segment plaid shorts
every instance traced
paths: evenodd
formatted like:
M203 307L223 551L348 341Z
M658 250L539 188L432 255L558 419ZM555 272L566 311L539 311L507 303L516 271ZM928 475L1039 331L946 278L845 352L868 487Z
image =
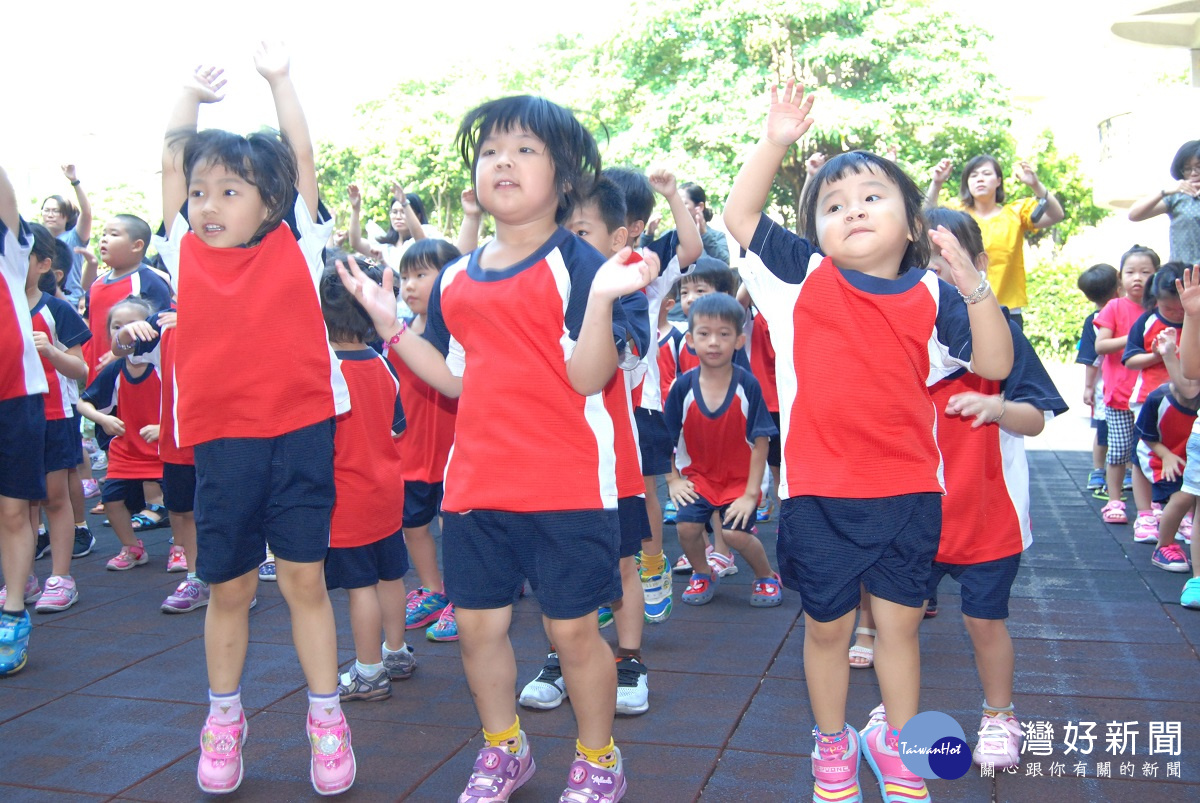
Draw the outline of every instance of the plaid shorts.
M1121 465L1129 462L1133 459L1134 435L1134 412L1129 409L1117 409L1110 407L1106 407L1105 414L1108 430L1108 448L1106 461L1110 465Z

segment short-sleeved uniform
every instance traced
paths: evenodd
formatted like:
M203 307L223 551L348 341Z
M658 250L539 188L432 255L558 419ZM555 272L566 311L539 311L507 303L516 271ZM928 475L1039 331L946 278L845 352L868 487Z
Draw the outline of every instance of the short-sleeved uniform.
M613 422L600 393L583 397L571 386L566 369L580 331L593 277L604 258L588 244L562 228L526 259L505 269L480 268L478 250L444 267L431 293L424 336L447 357L448 368L463 379L454 442L446 467L443 507L443 549L446 593L457 606L479 609L507 607L523 578L530 579L545 613L552 618L578 618L619 597L617 490ZM624 317L619 304L613 304L613 330L624 344Z
M660 352L649 350L644 354L645 377L634 390L634 411L637 427L639 449L644 477L658 477L670 471L671 447L662 412L670 382L664 376L664 371L669 371L672 381L676 373L675 366L665 366ZM652 331L657 329L662 302L686 269L679 264L677 253L679 243L677 232L671 231L657 239L646 243L643 250L654 253L659 259L662 267L659 276L644 289L647 300L647 312L648 324Z
M145 426L159 424L162 391L159 370L153 364L134 365L125 357L107 364L82 394L81 399L90 403L101 413L114 415L124 423L125 434L113 436L108 445L109 464L102 497L104 502L121 501L132 507L140 502L144 505L142 482L146 480L162 481L163 465L156 443L148 442L139 434ZM145 367L140 376L135 375L136 369Z
M1104 386L1105 415L1109 432L1109 441L1107 461L1111 465L1121 465L1133 459L1134 435L1134 414L1130 409L1130 401L1138 372L1124 367L1122 352L1113 352L1104 355L1101 367ZM1111 331L1114 337L1128 336L1133 323L1144 313L1140 305L1126 298L1115 298L1096 314L1093 323L1096 329L1105 328Z
M779 417L779 402L775 376L775 352L770 340L769 326L766 319L752 306L750 319L747 325L750 329L747 349L752 372L759 383L765 403L777 430L780 424ZM778 432L770 439L767 458L767 465L778 469L781 461L781 440Z
M1136 319L1130 328L1125 349L1121 356L1122 364L1134 356L1155 353L1155 341L1159 333L1169 329L1175 329L1177 343L1182 329L1182 322L1176 323L1168 320L1155 309L1144 312ZM1140 370L1131 391L1130 400L1131 409L1137 411L1146 401L1151 392L1165 382L1170 382L1169 372L1161 360Z
M176 442L180 447L194 446L197 481L195 516L199 551L198 574L207 582L226 582L254 570L264 560L268 543L277 558L295 562L323 562L328 548L330 516L335 497L333 467L334 417L349 410L348 390L328 340L316 285L324 268L322 254L333 221L316 221L298 193L294 207L280 224L250 248L214 248L201 241L179 214L158 251L172 273L178 294L175 365Z
M398 379L390 363L371 348L336 352L350 393L351 409L336 420L334 467L337 498L332 511L329 551L325 560L326 588L360 588L400 579L409 569L403 534L403 507L395 503L403 496L403 463L394 434L404 433L406 424Z
M748 260L741 270L751 297L768 322L775 351L783 446L779 495L782 500L778 556L783 584L801 592L805 611L817 621L831 621L856 608L862 582L872 594L910 607L921 607L941 528L942 459L935 440L936 414L927 386L969 364L972 343L966 307L957 291L927 270L910 268L892 280L839 269L806 241L762 216L749 248L762 260ZM853 414L847 414L847 399L853 399Z
M647 296L639 291L623 297L619 300L627 325L627 341L626 350L637 354L639 358L635 368L628 370L619 369L609 381L602 392L605 405L613 422L617 478L619 526L621 535L619 553L620 558L632 557L640 550L642 541L651 537L645 497L645 489L633 400L633 384L645 380L645 356L654 356L649 347L650 337Z
M25 221L21 219L18 231L12 231L0 220L0 316L0 342L5 345L0 351L0 496L29 500L42 500L46 494L44 458L46 423L42 394L48 391L46 375L32 339L33 327L25 290L33 235Z
M1174 397L1167 382L1150 393L1138 416L1136 428L1138 440L1137 453L1142 472L1152 483L1152 502L1165 504L1173 494L1182 488L1183 474L1170 481L1163 476L1163 460L1149 448L1149 443L1161 443L1172 453L1187 460L1187 442L1197 419L1197 412L1180 404Z
M44 396L44 408L46 423L45 469L47 473L77 467L82 461L81 437L74 407L79 398L78 382L58 372L49 359L43 356L41 360L49 389ZM70 303L43 292L41 298L30 311L34 331L43 332L54 347L64 352L86 343L92 336L86 324Z
M129 296L136 296L146 299L155 311L166 309L171 305L170 287L155 271L142 264L130 273L114 279L111 273L97 279L87 291L87 314L89 327L93 336L85 349L85 358L89 367L89 383L94 380L100 368L99 361L111 348L111 339L108 327L108 316L111 309Z
M1094 311L1085 318L1083 325L1075 362L1082 365L1099 367L1101 363L1101 357L1096 351L1096 329L1093 322L1098 311ZM1090 410L1091 427L1097 430L1097 443L1101 446L1107 446L1107 428L1105 420L1103 397L1103 379L1098 377L1095 386L1093 401Z
M1014 363L1008 379L998 383L964 371L935 384L930 392L938 413L937 442L943 456L946 494L942 501L942 533L928 588L932 598L942 577L948 574L962 585L962 613L980 619L1007 619L1009 594L1019 566L1021 553L1031 545L1029 472L1023 437L1006 432L998 422L975 426L975 419L945 413L951 397L967 391L991 396L1003 392L1008 403L1027 403L1044 413L1048 421L1068 409L1034 350L1015 323L1009 322L1014 348Z
M730 504L746 493L750 472L751 455L756 438L769 437L778 433L765 404L759 384L750 372L735 364L725 399L717 409L709 409L700 388L701 367L680 375L669 394L664 414L675 448L675 465L681 476L692 482L699 499L679 509L676 519L681 522L707 523L714 511L723 515ZM754 522L749 521L746 528L749 532Z

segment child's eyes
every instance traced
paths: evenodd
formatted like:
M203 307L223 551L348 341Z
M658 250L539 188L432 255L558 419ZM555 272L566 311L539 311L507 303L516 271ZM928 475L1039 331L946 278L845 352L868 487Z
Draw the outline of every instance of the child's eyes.
M843 208L841 204L834 204L829 207L828 212L831 213L835 213L839 211Z
M495 155L496 151L490 148L482 151L481 155L486 156L490 156Z
M227 196L233 196L237 195L237 191L232 189L226 189L223 194Z
M869 202L875 201L880 199L880 196L876 194L868 195L865 200Z
M520 152L525 153L535 153L535 150L531 147L526 146L521 148L520 147Z

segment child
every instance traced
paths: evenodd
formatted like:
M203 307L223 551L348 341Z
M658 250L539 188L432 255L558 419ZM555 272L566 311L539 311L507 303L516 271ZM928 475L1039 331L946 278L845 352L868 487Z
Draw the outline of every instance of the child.
M148 562L145 548L133 529L131 510L140 511L146 504L142 481L162 482L163 466L157 447L162 389L158 369L147 362L121 358L107 363L83 393L78 406L80 414L99 425L111 439L108 446L109 466L102 497L111 524L122 545L120 552L108 561L107 568L113 571L125 571ZM131 296L108 309L108 326L110 343L121 328L135 321L145 321L153 311L145 300L136 296Z
M219 101L224 83L220 69L198 68L172 110L163 155L163 207L170 234L159 251L175 280L179 296L175 369L177 445L195 447L198 576L211 586L204 629L211 709L202 730L197 779L202 792L227 794L241 785L246 722L239 687L248 644L248 613L268 543L274 553L279 585L290 610L298 658L308 684L307 736L311 746L310 778L318 794L338 794L352 787L356 768L349 728L339 702L335 622L323 574L334 497L334 417L349 410L347 387L328 342L316 287L324 267L320 256L333 222L317 220L318 195L313 145L290 72L289 56L279 46L263 44L255 54L255 67L271 88L281 133L256 133L247 138L216 130L196 132L199 104ZM275 343L278 347L255 349L247 360L247 344Z
M1177 331L1182 325L1183 312L1174 286L1186 265L1176 263L1165 263L1157 270L1143 293L1142 306L1146 311L1136 319L1130 328L1122 358L1126 368L1139 372L1131 392L1129 403L1131 411L1136 418L1151 392L1169 379L1168 371L1155 347L1158 334L1168 329ZM1138 513L1134 526L1134 540L1140 544L1158 541L1158 516L1161 508L1154 506L1149 477L1144 474L1142 462L1135 458L1132 477L1134 497Z
M753 533L770 436L777 431L768 414L758 383L748 371L732 363L735 352L744 346L744 310L737 300L720 292L701 297L689 307L687 345L699 355L700 367L681 374L670 391L664 413L676 450L675 463L668 480L669 493L676 505L679 540L692 566L706 565L704 526L715 513L720 517L725 542L738 551L756 573L750 603L756 607L772 607L783 602L779 576L772 571L761 543ZM694 571L681 600L699 606L711 601L720 575L711 569L708 573Z
M39 612L55 612L68 609L78 600L78 592L70 571L76 536L69 485L69 473L82 462L81 440L75 406L79 399L78 383L87 377L87 369L82 347L91 337L88 327L69 302L56 296L57 284L51 261L43 261L30 270L25 289L34 328L33 340L41 359L49 387L44 399L46 426L45 462L47 493L46 509L53 569L34 608ZM32 224L36 235L51 238L50 233L37 224ZM59 241L55 245L67 246Z
M419 378L395 353L389 350L387 356L400 379L400 393L408 425L398 441L404 486L404 540L421 584L407 594L405 629L427 627L426 638L431 641L458 641L458 632L454 609L445 593L437 559L437 547L430 533L430 524L440 513L445 467L453 442L458 401L442 394ZM426 239L414 243L400 258L401 301L415 314L408 324L418 335L424 332L430 294L442 267L461 256L455 247L440 239Z
M646 504L651 536L642 552L639 568L646 620L651 623L665 622L672 610L672 583L662 548L663 511L658 501L658 480L670 471L672 446L661 414L666 394L660 382L660 363L654 354L648 352L643 360L645 378L634 389L634 409ZM664 268L646 289L648 325L659 319L659 312L676 280L704 251L699 231L681 195L677 192L675 175L660 169L649 176L632 168L611 167L604 170L603 177L614 183L624 194L626 241L631 244L639 241L654 210L654 196L656 192L668 200L676 230L646 243L642 253L653 253Z
M340 678L338 689L341 700L382 700L391 696L390 681L410 678L417 665L411 648L405 645L403 611L405 598L403 576L409 567L402 529L403 509L394 504L395 481L402 473L402 463L395 439L406 427L399 393L399 381L389 363L366 344L377 338L368 316L345 289L332 265L321 278L320 291L322 308L330 338L350 391L351 411L339 417L335 437L334 466L337 496L332 513L329 551L325 561L326 588L347 588L349 596L350 616L357 661ZM363 263L366 275L378 282L382 272ZM386 638L378 647L381 630Z
M777 430L769 441L767 456L767 468L770 474L770 484L764 483L763 497L758 508L756 517L759 522L769 521L773 508L773 500L777 498L781 457L781 443L778 430L780 426L778 392L775 376L775 351L770 339L769 326L766 320L753 304L744 283L737 291L737 298L748 311L750 334L748 338L747 349L753 375L759 383L765 404Z
M522 96L491 101L467 113L459 130L459 149L472 170L478 203L495 218L496 238L443 270L430 296L425 336L405 335L407 327L396 320L389 279L378 289L352 264L343 279L371 314L377 332L426 382L450 396L460 396L454 448L447 465L443 506L443 545L446 591L456 608L464 670L484 728L485 743L459 803L505 800L534 773L535 764L515 711L516 664L509 636L514 588L527 577L546 615L579 727L576 754L562 798L620 800L626 788L625 770L611 736L617 679L612 654L597 628L596 608L622 596L617 556L619 542L613 425L600 394L616 370L625 324L617 299L645 286L658 270L655 258L626 266L627 248L605 263L595 249L560 227L572 199L586 193L598 175L599 155L594 139L569 112L541 98Z
M1094 325L1094 317L1108 302L1117 297L1119 277L1118 271L1109 264L1096 264L1082 272L1077 281L1078 287L1096 308L1086 318L1083 325L1076 363L1085 365L1084 403L1089 407L1091 426L1096 432L1092 449L1093 467L1087 479L1087 490L1101 493L1105 486L1105 457L1108 441L1107 423L1104 418L1103 385L1100 376L1101 357L1095 351L1096 331Z
M804 671L815 718L813 761L815 800L861 801L857 779L860 745L888 800L928 801L925 782L905 768L899 756L899 731L917 711L920 685L917 632L941 527L940 457L935 440L936 419L926 386L964 366L989 379L1002 380L1012 367L1012 340L1007 322L987 284L949 231L939 230L928 235L952 265L953 287L924 270L930 246L921 214L922 192L891 161L862 151L837 155L822 166L804 206L807 239L798 238L760 212L787 151L811 126L811 99L790 81L781 95L773 88L766 132L740 171L726 205L725 222L737 241L761 259L742 268L753 299L769 322L776 351L783 440L779 565L784 585L800 592L805 615ZM846 652L862 582L873 596L878 631L875 662L888 714L859 733L844 722L849 673ZM836 393L829 392L831 365L837 373ZM853 414L846 414L845 399L854 399Z
M1125 349L1130 328L1143 312L1142 302L1145 289L1160 264L1157 254L1150 249L1136 245L1122 256L1120 267L1121 283L1125 296L1112 299L1095 317L1093 322L1097 332L1096 352L1103 357L1102 372L1108 441L1106 480L1109 500L1101 510L1105 523L1124 524L1128 522L1122 492L1127 464L1133 459L1134 439L1134 413L1130 410L1129 401L1137 376L1136 370L1123 364L1121 357Z
M32 323L21 298L29 271L43 272L54 255L53 238L45 235L36 240L28 224L19 216L14 189L4 169L0 167L0 312L0 339L6 347L0 353L0 560L5 584L0 609L0 678L19 672L27 664L31 622L25 607L27 593L40 594L35 580L30 584L36 534L30 524L30 502L46 497L46 475L44 464L46 423L42 396L49 388L34 342Z

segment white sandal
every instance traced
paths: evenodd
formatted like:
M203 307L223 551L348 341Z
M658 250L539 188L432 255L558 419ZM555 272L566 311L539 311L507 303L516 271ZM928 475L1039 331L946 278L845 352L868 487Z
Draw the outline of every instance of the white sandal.
M848 658L850 667L854 669L865 669L873 667L874 648L855 644L849 648ZM878 632L874 629L863 627L859 627L854 630L856 636L861 635L868 636L874 639ZM864 663L855 663L855 658L866 662Z

